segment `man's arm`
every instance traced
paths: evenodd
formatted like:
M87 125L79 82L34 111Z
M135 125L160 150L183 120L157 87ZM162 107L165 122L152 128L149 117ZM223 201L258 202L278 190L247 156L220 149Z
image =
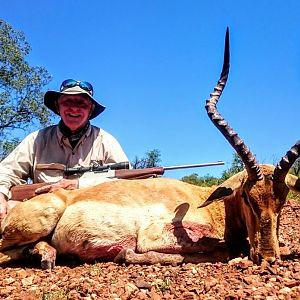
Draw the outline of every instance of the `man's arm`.
M122 148L120 144L115 137L108 133L102 130L102 143L103 147L104 159L103 163L106 164L130 161L129 160L127 156Z
M35 133L28 136L0 163L0 193L4 194L9 200L10 196L9 191L12 186L21 184L25 184L32 168L33 154L33 146L35 137Z

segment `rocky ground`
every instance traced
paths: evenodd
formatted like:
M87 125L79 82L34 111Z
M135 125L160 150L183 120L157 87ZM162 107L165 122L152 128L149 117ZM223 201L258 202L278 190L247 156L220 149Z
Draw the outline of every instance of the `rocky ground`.
M279 299L300 299L300 202L293 200L289 200L282 212L280 235L285 244L284 251L286 255L284 259L272 265L265 263L259 266L246 259L235 259L226 264L221 263L187 264L180 266L162 266L158 265L146 266L129 265L129 266L106 263L86 264L69 267L61 265L57 266L51 271L43 271L37 267L13 266L0 269L0 299L41 299L45 300L68 299L181 299L189 300L196 299L264 299L268 300Z

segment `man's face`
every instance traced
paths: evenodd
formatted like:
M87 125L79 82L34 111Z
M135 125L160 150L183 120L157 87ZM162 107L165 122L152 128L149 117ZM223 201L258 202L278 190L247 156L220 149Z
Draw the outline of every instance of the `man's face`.
M62 95L58 101L58 110L61 117L65 125L73 132L83 127L88 121L92 108L92 103L88 97L83 95Z

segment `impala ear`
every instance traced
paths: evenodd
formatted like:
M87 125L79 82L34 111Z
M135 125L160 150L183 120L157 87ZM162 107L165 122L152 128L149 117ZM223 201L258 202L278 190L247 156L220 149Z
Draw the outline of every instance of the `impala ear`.
M214 202L222 200L224 197L229 196L235 191L231 188L222 187L218 187L209 197L203 204L198 207L198 208L202 208L209 205L210 204Z
M243 186L247 178L247 173L245 170L236 174L224 182L219 186L216 189L208 198L205 202L198 207L198 208L202 208L214 202L222 200L225 200L225 198L233 194Z
M285 177L285 181L288 187L292 190L296 192L300 193L300 178L299 178L296 176L291 174L287 174L286 179Z

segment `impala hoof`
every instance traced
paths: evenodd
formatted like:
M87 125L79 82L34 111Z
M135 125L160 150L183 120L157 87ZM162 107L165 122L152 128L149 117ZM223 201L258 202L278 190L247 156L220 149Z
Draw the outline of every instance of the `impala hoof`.
M52 269L55 267L56 255L56 249L51 246L45 242L39 242L31 251L32 254L37 255L41 257L41 268L44 269Z

